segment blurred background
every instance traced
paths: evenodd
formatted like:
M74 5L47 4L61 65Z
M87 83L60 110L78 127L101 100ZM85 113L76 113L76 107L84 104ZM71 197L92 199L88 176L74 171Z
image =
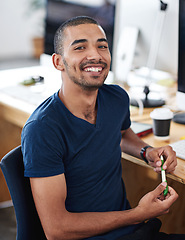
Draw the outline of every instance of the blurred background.
M0 1L0 27L1 31L0 46L0 69L5 69L13 67L17 67L27 65L34 65L39 63L38 59L40 55L43 51L44 23L46 12L46 0L16 0L18 1L10 0L5 1Z

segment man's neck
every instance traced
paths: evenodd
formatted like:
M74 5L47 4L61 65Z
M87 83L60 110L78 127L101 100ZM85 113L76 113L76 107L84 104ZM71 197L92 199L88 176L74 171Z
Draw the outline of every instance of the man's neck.
M96 124L97 108L97 102L96 104L98 90L93 91L89 91L78 88L71 88L69 89L64 86L62 86L59 92L59 97L61 100L71 113L77 117L85 120L92 124Z

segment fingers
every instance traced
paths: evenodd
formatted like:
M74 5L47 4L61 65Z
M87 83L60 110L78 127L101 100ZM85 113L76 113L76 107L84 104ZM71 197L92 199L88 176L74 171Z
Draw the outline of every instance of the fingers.
M163 194L163 192L165 189L167 185L167 183L165 182L163 182L157 186L154 190L153 192L154 192L156 196L161 196L159 195Z
M163 166L163 169L166 170L167 173L172 172L174 171L177 165L176 153L173 150L171 146L163 146L165 147L155 148L151 149L148 153L148 157L147 155L150 164L154 169L154 171L159 172L157 173L161 172L161 161L160 156L163 155L165 162Z
M173 150L171 146L166 146L166 147L163 152L163 156L165 157L165 161L163 167L163 169L167 171L168 172L173 172L175 169L177 165L176 153Z
M171 205L175 202L178 197L178 196L174 189L170 187L169 186L169 191L166 197L164 196L163 192L166 187L167 183L165 182L160 184L155 188L155 189L144 196L143 197L139 202L138 207L142 213L143 214L145 215L145 219L147 219L163 215L168 213Z
M178 195L174 189L172 187L168 186L168 193L166 198L170 198L171 197L176 201L178 199Z
M178 195L174 189L172 187L168 186L168 193L166 197L164 197L163 192L165 189L167 185L167 183L165 182L163 182L157 186L154 190L155 191L153 191L155 195L156 195L159 200L164 201L166 208L166 210L169 209L170 206L177 200L178 196Z

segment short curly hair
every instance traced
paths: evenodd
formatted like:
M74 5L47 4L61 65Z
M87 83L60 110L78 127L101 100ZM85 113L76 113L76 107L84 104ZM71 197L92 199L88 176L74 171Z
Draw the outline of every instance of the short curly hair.
M83 24L95 24L99 26L99 23L97 21L90 17L86 16L79 16L72 18L64 22L57 30L54 37L54 49L55 53L62 55L63 53L63 41L65 36L64 35L64 31L67 27L76 26Z

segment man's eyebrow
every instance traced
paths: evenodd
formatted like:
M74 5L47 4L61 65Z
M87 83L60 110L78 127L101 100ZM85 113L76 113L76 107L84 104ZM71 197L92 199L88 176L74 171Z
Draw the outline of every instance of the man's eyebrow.
M71 45L71 46L76 44L81 43L87 42L87 39L78 39L74 41L73 41Z
M75 44L87 42L89 41L86 39L76 39L76 40L72 42L71 46L75 45ZM101 38L96 41L98 42L108 42L106 38Z
M101 38L96 41L98 42L108 42L106 38Z

